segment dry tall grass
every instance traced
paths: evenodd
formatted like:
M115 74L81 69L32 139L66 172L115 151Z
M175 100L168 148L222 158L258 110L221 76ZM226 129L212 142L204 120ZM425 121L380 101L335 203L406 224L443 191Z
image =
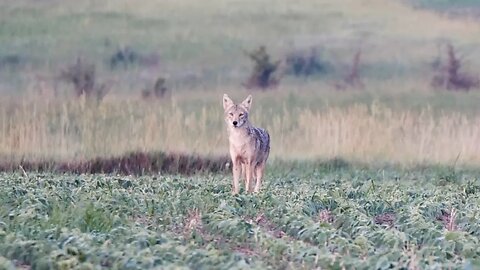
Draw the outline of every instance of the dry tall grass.
M24 100L20 102L0 101L0 158L6 160L17 160L23 157L31 160L48 159L65 160L112 156L135 150L148 151L176 151L206 155L227 153L227 140L221 107L204 107L199 110L190 110L181 107L172 102L147 102L139 100L106 100L96 108L85 102L49 99L39 100ZM272 157L286 159L330 158L341 157L351 161L400 163L404 165L426 163L480 165L480 116L468 117L462 114L453 112L437 115L427 109L420 112L407 110L397 111L375 104L370 106L352 105L346 108L329 107L320 111L285 107L278 111L263 108L257 103L251 117L254 123L265 127L270 131L272 139Z

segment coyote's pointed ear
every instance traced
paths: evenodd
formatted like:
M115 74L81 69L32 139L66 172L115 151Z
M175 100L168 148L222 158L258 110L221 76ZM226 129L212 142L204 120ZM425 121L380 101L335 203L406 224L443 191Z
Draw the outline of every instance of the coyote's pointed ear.
M223 97L223 106L224 110L226 110L232 106L234 105L233 101L229 98L227 94L224 94Z
M247 111L250 110L252 102L252 95L249 95L241 104L242 106L246 108Z

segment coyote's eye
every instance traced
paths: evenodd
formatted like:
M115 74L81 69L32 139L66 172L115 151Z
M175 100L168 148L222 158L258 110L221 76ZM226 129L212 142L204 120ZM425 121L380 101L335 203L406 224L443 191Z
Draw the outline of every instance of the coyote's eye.
M233 113L229 113L230 116L233 116Z
M241 117L245 114L241 113L240 112L239 117Z

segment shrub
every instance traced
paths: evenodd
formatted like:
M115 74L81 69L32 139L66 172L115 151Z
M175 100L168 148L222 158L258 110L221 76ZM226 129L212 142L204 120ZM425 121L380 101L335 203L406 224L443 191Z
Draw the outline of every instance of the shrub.
M108 92L110 88L106 83L98 85L96 79L96 72L95 65L91 63L86 63L79 58L78 57L76 63L70 66L65 70L62 71L59 78L72 84L73 84L75 96L77 97L84 96L88 98L92 98L97 101L101 101L105 96Z
M350 70L348 74L344 77L343 81L336 83L335 86L338 90L344 90L347 88L362 88L365 86L364 85L360 79L359 73L360 69L360 63L362 52L360 48L355 54L352 61L352 65Z
M329 69L329 65L324 61L320 58L315 47L314 47L307 51L297 51L289 53L286 57L286 66L287 73L296 76L310 76L316 74L322 74L326 73Z
M20 56L15 54L11 54L11 55L0 56L0 70L4 69L5 68L13 68L11 69L17 68L23 64L24 64L24 59Z
M108 61L111 69L115 69L120 66L123 66L125 69L132 65L151 66L155 66L159 64L159 57L156 53L147 54L143 54L136 51L129 47L121 49L117 49L110 57Z
M465 72L461 72L460 70L462 66L462 61L457 57L453 47L450 43L447 47L447 63L443 66L440 59L440 63L434 66L434 70L436 74L432 78L431 85L436 88L442 88L447 90L458 91L468 91L473 88L477 88L480 86L480 82L479 78Z
M163 98L166 93L168 89L165 84L166 80L166 79L162 77L158 77L152 89L147 88L142 91L142 97L145 98L155 97L156 98Z
M280 60L273 62L270 59L270 55L266 51L265 46L260 46L258 50L251 52L246 53L249 57L254 63L254 68L247 82L243 84L247 89L255 88L264 90L275 87L279 84L280 78L274 76L274 74L277 70L281 62Z
M114 69L121 65L125 68L126 68L130 65L134 64L138 61L139 55L129 47L127 47L123 49L119 49L111 56L109 61L111 70L112 69Z

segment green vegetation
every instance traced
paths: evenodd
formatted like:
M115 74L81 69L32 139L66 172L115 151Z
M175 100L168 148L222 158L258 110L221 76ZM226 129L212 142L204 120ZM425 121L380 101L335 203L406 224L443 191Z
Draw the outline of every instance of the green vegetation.
M210 0L148 0L56 1L21 0L0 1L0 168L10 173L0 172L0 269L316 269L480 269L480 138L480 91L474 82L469 92L443 89L431 84L433 77L441 83L475 81L480 69L479 1L423 0L419 1L349 0L336 1ZM231 196L231 172L221 170L227 166L224 159L206 159L208 155L224 157L228 149L220 98L225 92L238 101L252 91L254 96L251 117L254 123L270 130L273 148L261 194ZM256 68L246 54L264 45L279 76L278 86L265 91L247 90L242 85ZM284 73L286 64L312 60L309 71ZM459 60L446 58L449 43ZM110 175L82 173L116 171ZM99 102L84 100L84 93ZM456 14L453 20L441 13Z
M405 171L391 170L372 171L341 167L331 169L309 168L288 171L271 167L262 193L257 196L243 195L231 196L231 179L223 175L133 177L97 175L0 174L0 252L4 269L9 264L28 265L35 269L141 269L183 267L199 269L311 269L317 267L332 269L350 268L361 269L418 268L422 269L445 268L457 269L469 265L479 266L480 247L478 217L480 201L479 172L458 172L446 169Z

